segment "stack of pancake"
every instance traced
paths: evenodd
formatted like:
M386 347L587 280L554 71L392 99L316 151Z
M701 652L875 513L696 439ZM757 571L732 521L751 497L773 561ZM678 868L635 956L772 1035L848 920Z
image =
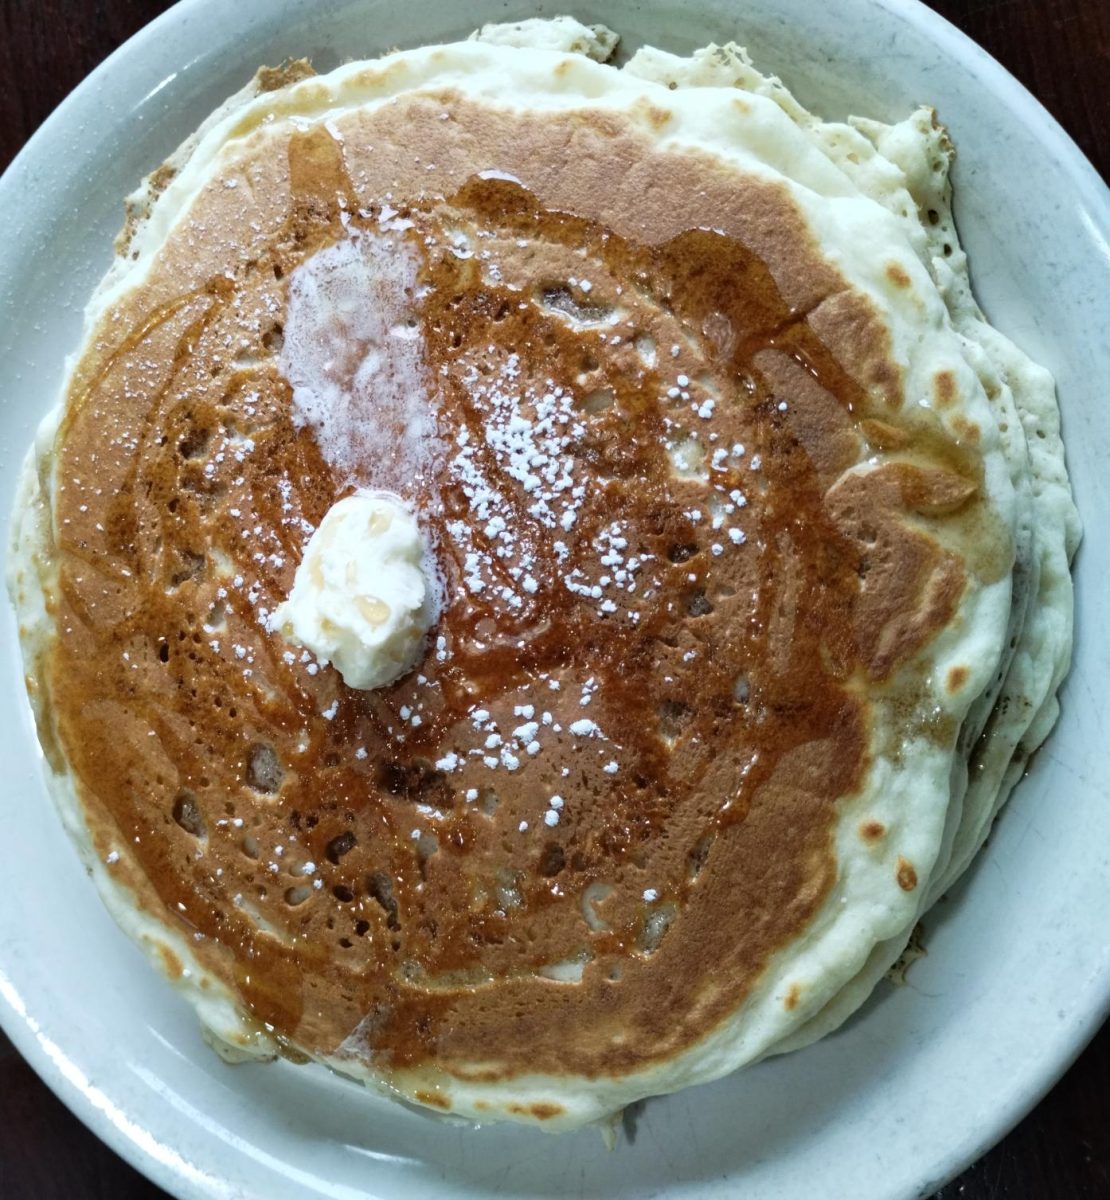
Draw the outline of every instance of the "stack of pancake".
M32 701L57 803L114 915L195 1005L212 1040L228 1057L306 1056L433 1111L568 1129L820 1036L849 1016L899 957L922 913L969 864L1024 764L1051 727L1071 645L1070 560L1077 538L1051 378L987 323L973 300L950 212L948 137L926 109L895 125L821 123L732 45L681 58L646 48L617 70L613 34L565 19L489 28L468 42L395 54L316 78L304 62L261 72L132 196L116 264L94 298L60 406L44 424L24 476L8 580L20 617ZM385 688L357 690L274 627L308 539L335 502L365 488L393 493L415 514L433 557L440 612L415 669Z

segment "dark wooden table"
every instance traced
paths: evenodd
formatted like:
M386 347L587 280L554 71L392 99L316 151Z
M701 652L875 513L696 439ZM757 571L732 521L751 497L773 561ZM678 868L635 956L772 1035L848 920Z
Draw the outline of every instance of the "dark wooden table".
M1068 130L1105 178L1110 180L1110 0L931 0L932 6L969 33L1031 89ZM1108 1024L1049 1096L1004 1141L936 1197L940 1200L1110 1200L1110 1028ZM4 168L43 119L111 50L169 6L168 0L0 0L0 169ZM0 1033L0 1200L152 1200L163 1195L94 1138L49 1092Z

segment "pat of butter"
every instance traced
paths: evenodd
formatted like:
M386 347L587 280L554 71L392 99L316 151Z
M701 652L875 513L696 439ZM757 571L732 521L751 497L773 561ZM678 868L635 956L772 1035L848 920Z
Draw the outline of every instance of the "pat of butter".
M309 650L321 664L332 664L351 688L374 689L393 682L415 665L434 617L434 596L427 549L418 523L399 497L385 492L356 492L333 505L308 542L289 597L274 611L269 625L291 643Z

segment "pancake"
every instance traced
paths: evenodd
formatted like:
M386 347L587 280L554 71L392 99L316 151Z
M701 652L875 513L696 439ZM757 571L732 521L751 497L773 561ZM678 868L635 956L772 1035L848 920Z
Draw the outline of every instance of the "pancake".
M620 71L601 63L616 39L563 19L485 30L482 40L405 52L315 78L303 63L258 74L132 199L116 265L94 298L61 408L43 426L22 484L10 579L52 791L110 909L195 1006L214 1043L228 1056L312 1058L429 1111L566 1129L608 1116L633 1100L712 1078L831 1029L867 996L932 898L967 865L1022 761L1049 728L1070 642L1069 556L1075 534L1049 379L986 324L973 303L945 204L946 143L927 113L895 127L822 125L730 47L681 60L645 50ZM412 671L384 687L356 687L283 634L279 619L310 537L345 497L387 492L409 507L431 548L438 615Z
M1057 691L1070 665L1073 609L1070 564L1078 545L1080 530L1065 467L1052 377L987 322L971 292L966 255L962 251L952 215L952 192L949 176L955 150L932 110L922 109L896 126L854 117L848 125L826 124L805 110L777 79L761 76L740 47L714 47L684 59L645 47L625 69L670 86L739 87L771 98L868 194L905 221L907 233L937 285L994 412L1015 493L1016 511L1013 598L1008 635L994 679L975 700L961 727L946 831L932 885L922 897L922 914L959 879L987 837L991 823L1058 716ZM815 1018L772 1050L777 1053L800 1048L829 1033L853 1013L903 954L907 939L902 934L876 946L858 976Z

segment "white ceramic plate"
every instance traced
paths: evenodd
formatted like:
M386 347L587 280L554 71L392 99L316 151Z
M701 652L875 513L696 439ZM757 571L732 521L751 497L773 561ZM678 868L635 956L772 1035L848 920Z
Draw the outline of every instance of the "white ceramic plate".
M884 988L845 1029L813 1049L643 1107L631 1142L608 1154L594 1131L554 1139L525 1129L453 1129L378 1101L318 1068L224 1066L202 1043L193 1017L104 913L46 797L9 614L3 618L0 706L5 783L0 792L0 826L5 832L4 903L0 910L0 1021L49 1086L103 1139L177 1197L265 1200L384 1197L732 1197L765 1200L820 1196L889 1200L927 1195L994 1141L1039 1099L1097 1028L1109 1004L1110 760L1102 688L1110 677L1110 544L1097 518L1109 510L1110 194L1062 131L1013 79L954 29L912 0L697 0L687 3L581 0L575 14L611 24L634 46L645 40L679 51L734 36L824 115L902 116L918 101L934 102L958 143L958 216L983 302L994 322L1057 375L1072 475L1088 531L1078 570L1078 645L1061 723L1012 801L970 878L927 920L929 953L900 992ZM237 0L185 0L121 49L59 108L0 182L7 234L0 249L0 476L5 527L18 463L61 378L65 354L77 344L82 304L107 266L124 195L259 64L307 54L324 70L346 58L463 35L479 21L567 10L567 0Z

